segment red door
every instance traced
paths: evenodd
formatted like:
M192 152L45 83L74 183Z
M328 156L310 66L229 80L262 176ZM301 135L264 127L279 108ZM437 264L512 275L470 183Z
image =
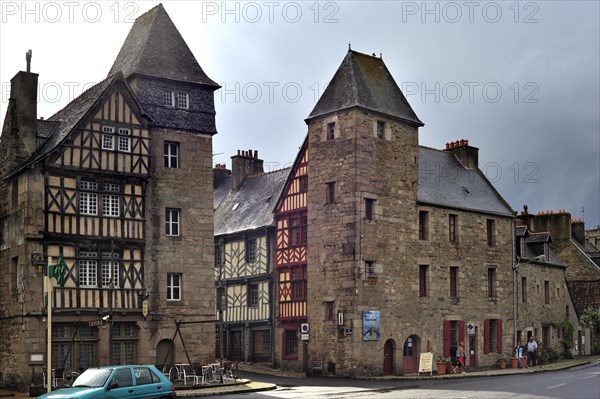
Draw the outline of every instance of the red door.
M394 341L390 339L385 342L384 348L384 356L383 375L394 375Z
M404 344L403 353L403 374L413 373L417 372L419 351L418 348L418 344L419 340L417 336L413 335L408 337Z

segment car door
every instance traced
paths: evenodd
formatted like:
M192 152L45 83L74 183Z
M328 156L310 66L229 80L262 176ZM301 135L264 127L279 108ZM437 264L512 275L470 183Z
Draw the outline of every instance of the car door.
M166 384L148 367L139 366L133 368L136 387L136 398L143 399L152 399L162 397L164 393L169 393L170 385Z
M117 399L126 398L130 399L136 397L136 388L133 382L132 371L130 367L123 367L117 369L110 380L108 385L107 398L112 399Z

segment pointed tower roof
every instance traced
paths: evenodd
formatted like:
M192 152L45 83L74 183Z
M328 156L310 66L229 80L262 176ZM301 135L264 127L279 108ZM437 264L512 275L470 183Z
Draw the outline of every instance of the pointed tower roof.
M191 51L165 10L162 4L158 5L136 19L108 75L121 71L126 78L135 73L186 82L197 83L211 86L220 87L205 74Z
M398 86L381 58L349 50L346 56L314 108L308 117L307 121L313 118L353 107L359 107L388 115L418 126L423 126Z

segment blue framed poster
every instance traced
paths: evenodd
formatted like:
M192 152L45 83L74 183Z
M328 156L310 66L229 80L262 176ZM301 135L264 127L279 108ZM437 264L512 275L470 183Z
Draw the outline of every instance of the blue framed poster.
M363 341L378 341L380 338L380 311L363 311Z

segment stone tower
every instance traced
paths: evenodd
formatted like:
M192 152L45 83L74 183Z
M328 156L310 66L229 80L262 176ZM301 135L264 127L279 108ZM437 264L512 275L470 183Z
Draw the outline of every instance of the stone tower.
M311 340L308 347L309 356L325 355L329 363L322 368L347 375L363 373L358 368L380 367L378 347L374 341L363 344L362 329L363 312L373 309L385 309L390 296L398 289L394 277L408 263L404 245L410 238L417 202L419 153L418 128L423 125L410 106L381 58L349 50L330 83L306 121L308 128L308 151L310 155L308 202L308 296L311 300L308 307L308 318L311 328ZM391 332L397 320L391 315L381 318L381 334ZM331 321L331 309L335 309L335 316Z

